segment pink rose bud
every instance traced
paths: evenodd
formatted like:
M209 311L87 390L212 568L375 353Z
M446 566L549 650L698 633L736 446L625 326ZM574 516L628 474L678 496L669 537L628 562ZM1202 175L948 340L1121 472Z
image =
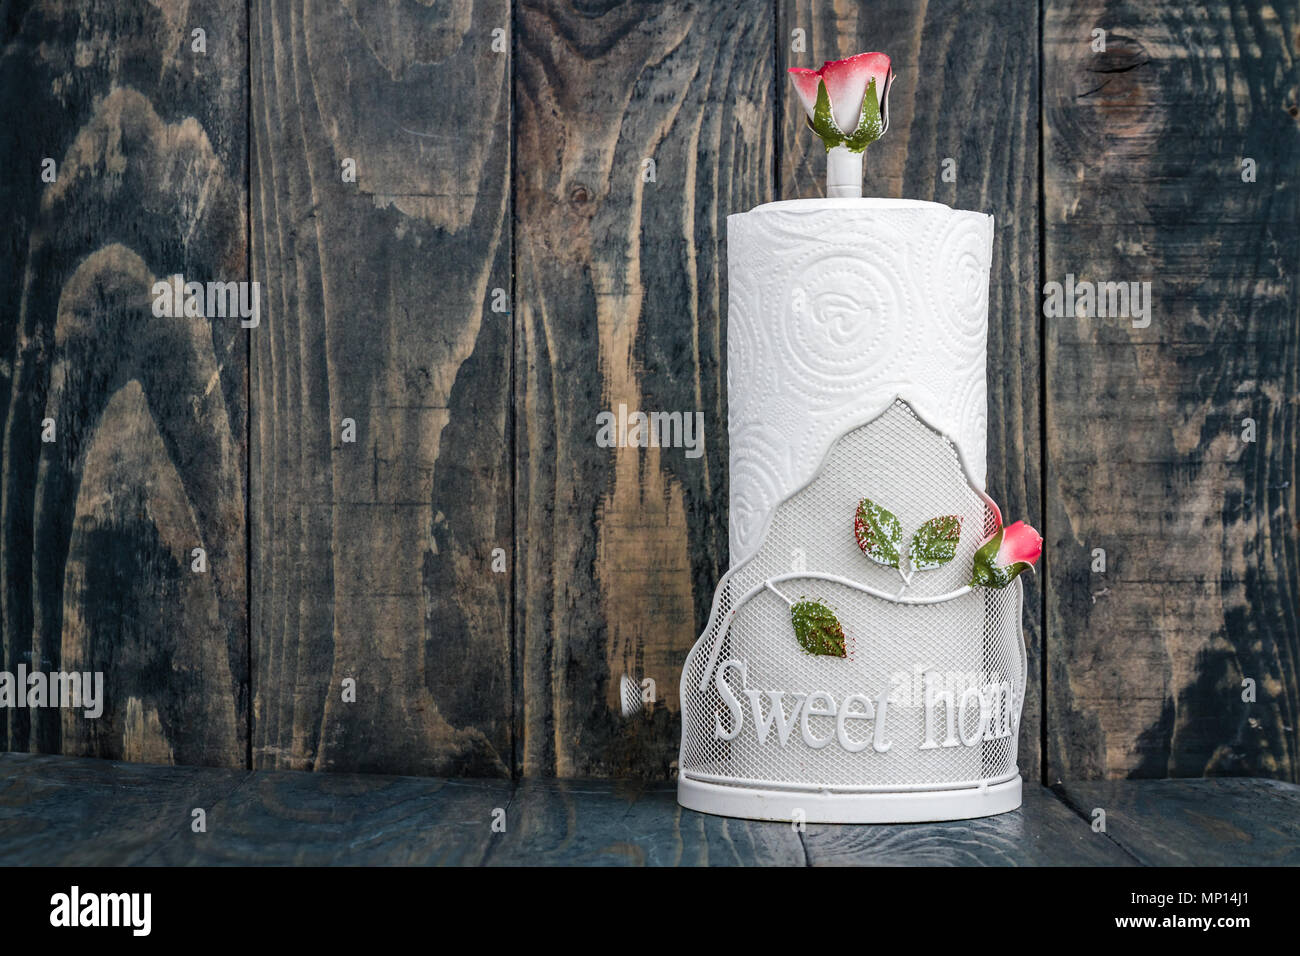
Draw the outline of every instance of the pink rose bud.
M1032 569L1041 555L1043 540L1037 531L1021 520L1003 528L1000 511L994 503L992 507L998 523L998 529L975 553L971 587L1004 588L1023 571Z
M825 62L821 69L791 68L789 72L797 94L807 114L809 124L822 138L828 150L838 145L845 145L855 152L860 152L888 129L888 95L893 76L890 58L884 53L870 52L856 55L842 60ZM825 89L827 109L820 114L818 108L823 84ZM869 88L874 90L873 96L868 96Z
M1041 555L1043 540L1037 531L1023 521L1017 521L1004 529L1002 541L997 554L997 563L1004 566L1023 564L1033 566Z

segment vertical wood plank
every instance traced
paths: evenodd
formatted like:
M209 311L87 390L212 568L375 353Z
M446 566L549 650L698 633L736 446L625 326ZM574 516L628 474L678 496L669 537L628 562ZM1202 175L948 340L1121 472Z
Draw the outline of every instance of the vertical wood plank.
M471 0L430 4L258 0L251 23L253 268L271 302L252 347L251 534L255 767L485 775L508 775L511 762L509 574L492 571L493 549L510 550L509 389L511 316L491 309L509 293L509 10L507 0ZM348 679L355 681L355 703L343 699ZM345 419L355 423L355 442L345 441ZM355 183L344 179L348 161L355 163Z
M243 0L200 0L184 5L126 0L72 4L37 2L7 9L0 81L6 119L0 130L0 204L9 225L0 275L0 614L5 670L103 672L103 715L87 720L82 709L0 709L0 728L7 748L160 762L244 766L248 709L245 507L247 335L236 318L158 318L152 312L154 282L177 273L197 282L246 280L246 12ZM207 572L191 571L191 550L206 549ZM40 179L45 157L56 161L57 181ZM41 442L46 419L53 421L54 442ZM194 50L194 30L203 30L203 50Z
M931 200L995 216L995 239L989 292L988 383L989 416L987 489L1009 521L1023 519L1042 529L1040 320L1038 310L1038 24L1035 4L975 3L952 0L922 4L892 0L868 5L837 0L780 0L778 92L782 103L780 195L786 199L824 196L825 150L805 125L804 113L789 90L784 70L792 66L819 68L823 62L875 50L889 53L897 76L890 94L890 130L867 150L864 195ZM1029 675L1019 741L1019 766L1031 781L1040 778L1042 592L1037 578L1026 579L1024 627ZM956 182L944 182L940 176L946 159L955 160ZM792 49L797 39L803 42L803 53Z
M1300 335L1300 195L1295 62L1300 16L1297 3L1158 5L1094 0L1047 4L1045 35L1046 277L1055 281L1151 282L1149 326L1123 318L1048 317L1050 554L1048 722L1052 778L1250 774L1296 779L1300 769L1300 647L1296 433ZM1091 571L1097 547L1107 551L1106 573ZM1245 158L1256 162L1257 181L1242 181ZM1256 421L1257 441L1242 441L1246 418ZM1105 51L1093 49L1093 29L1107 30ZM1242 700L1246 678L1254 682L1257 701Z
M516 632L522 731L520 767L526 774L665 776L679 749L678 678L686 653L705 623L715 583L726 566L726 420L722 359L725 301L724 216L770 199L773 158L773 9L768 2L709 4L678 0L657 5L581 4L526 0L516 5L516 53L517 164L517 500L519 564ZM602 447L596 443L599 412L704 412L704 454L688 458L685 448ZM656 702L624 719L623 687L638 695L645 679L654 681Z

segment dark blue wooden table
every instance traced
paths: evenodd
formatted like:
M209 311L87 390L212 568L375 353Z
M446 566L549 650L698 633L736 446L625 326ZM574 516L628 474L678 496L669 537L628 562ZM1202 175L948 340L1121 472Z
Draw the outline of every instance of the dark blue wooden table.
M1020 865L1079 866L1300 864L1300 785L1245 778L1100 782L1050 789L1030 784L1020 811L981 820L922 825L794 827L708 816L679 808L672 783L593 781L451 779L151 766L75 758L7 753L0 755L0 865L653 865ZM1097 810L1105 811L1105 832L1093 830Z

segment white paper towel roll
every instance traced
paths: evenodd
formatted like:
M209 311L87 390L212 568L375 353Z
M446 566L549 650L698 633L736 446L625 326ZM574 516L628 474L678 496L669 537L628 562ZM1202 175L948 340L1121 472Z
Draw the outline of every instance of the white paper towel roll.
M925 201L873 199L812 199L770 203L728 218L728 382L730 458L730 558L733 566L753 552L775 506L812 479L833 441L901 397L958 445L974 480L982 489L986 471L987 386L986 373L988 287L993 237L993 217Z

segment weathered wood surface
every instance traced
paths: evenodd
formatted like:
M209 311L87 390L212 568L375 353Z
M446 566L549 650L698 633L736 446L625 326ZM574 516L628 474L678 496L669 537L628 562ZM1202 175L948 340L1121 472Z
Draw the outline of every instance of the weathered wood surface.
M165 767L48 755L0 754L0 859L6 865L67 866L103 866L138 865L158 861L159 851L191 830L194 808L213 809L252 776L248 771L192 767Z
M1108 837L1143 865L1173 866L1232 865L1300 866L1300 786L1281 781L1252 778L1217 778L1189 780L1075 782L1064 787L1064 798L1091 820L1096 809L1104 810Z
M888 826L847 826L809 825L803 838L811 865L934 866L1076 866L1133 865L1134 861L1103 835L1093 832L1086 822L1041 785L1031 782L1025 784L1022 808L1009 813L966 821Z
M679 748L678 677L686 654L706 622L714 587L726 564L726 416L722 353L725 300L724 216L772 198L772 7L762 3L569 6L549 0L522 0L516 6L515 102L519 161L515 170L517 303L516 466L519 564L516 580L520 769L526 774L666 776ZM684 448L602 448L596 442L598 413L626 409L705 413L705 453L689 459ZM623 717L622 685L652 679L657 700L629 718Z
M287 771L247 771L201 768L168 768L46 756L0 754L0 858L5 864L68 865L473 865L483 862L492 838L493 809L508 807L513 789L508 781L395 777L373 774L310 774ZM203 830L195 832L195 809L203 809Z
M345 773L311 774L289 771L253 771L239 788L207 809L207 831L196 833L187 825L148 858L149 865L401 866L482 864L497 836L492 829L495 810L508 808L513 790L510 781L468 778L446 779Z
M493 310L494 290L510 288L508 41L493 50L493 31L509 29L507 0L425 6L268 0L254 4L251 31L253 272L269 293L267 314L252 340L251 480L253 767L506 776L512 766L509 571L492 571L492 549L511 550L509 429L511 316ZM344 680L356 681L356 702L344 702ZM347 419L355 423L355 442L343 440ZM347 161L355 162L355 182L344 181Z
M1149 326L1116 317L1046 319L1049 602L1048 767L1051 779L1249 774L1296 780L1300 770L1300 563L1297 559L1297 382L1300 378L1300 143L1294 66L1300 10L1296 5L1094 3L1049 4L1044 37L1045 278L1152 283ZM1106 52L1093 52L1092 29L1107 29ZM1093 574L1093 549L1106 550L1107 571ZM1244 183L1242 161L1257 162L1257 181ZM1242 441L1246 418L1256 422L1257 442ZM1246 678L1254 682L1257 701L1242 700Z
M1276 781L1244 779L1097 782L1070 787L1063 800L1039 785L1027 784L1022 809L998 817L938 824L879 826L809 826L801 834L788 824L733 820L681 809L672 784L631 781L507 781L142 766L111 761L0 753L0 865L461 865L678 866L961 865L1030 866L1296 864L1300 837L1300 787ZM1107 810L1107 832L1095 834L1090 825L1093 806ZM195 808L205 810L205 832L194 832Z
M784 71L791 66L818 68L825 61L873 50L889 52L897 75L890 94L890 129L867 150L864 195L926 199L995 216L995 239L989 291L987 489L1010 521L1020 519L1042 528L1040 319L1038 309L1038 25L1035 11L1027 7L1024 15L1011 15L1005 2L952 0L919 4L902 0L866 4L820 0L780 0L778 86L780 129L779 199L809 198L824 195L825 150L806 126L803 111L791 95ZM1028 682L1018 752L1021 771L1029 780L1040 780L1042 590L1038 578L1027 578L1023 621L1028 658ZM955 182L943 181L944 162L952 160Z
M5 670L103 672L106 705L99 719L85 719L81 709L0 709L0 728L6 747L159 762L241 765L246 755L248 704L245 529L246 335L235 318L155 318L152 283L179 272L193 282L246 280L246 15L243 0L197 0L184 8L132 0L71 4L41 1L7 11L0 77L5 119L0 133L0 202L9 232L0 279L0 618ZM191 571L191 549L206 549L207 572ZM56 181L40 179L45 157L55 160ZM205 52L193 50L194 29L204 29ZM46 419L53 421L53 443L41 441Z
M660 782L585 780L536 780L520 783L507 812L505 832L496 837L487 860L488 865L647 866L804 866L805 854L798 834L788 825L722 818L686 810L677 805L675 784Z

